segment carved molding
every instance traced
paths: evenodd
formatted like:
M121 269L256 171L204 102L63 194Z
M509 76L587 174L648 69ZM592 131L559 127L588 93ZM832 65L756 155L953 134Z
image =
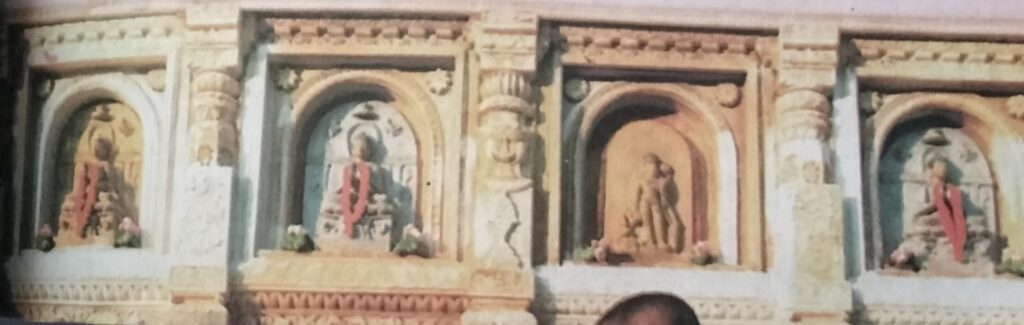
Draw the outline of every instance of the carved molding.
M11 290L13 300L20 303L31 303L40 301L80 302L99 302L108 303L112 302L167 301L169 297L166 287L162 282L141 280L126 280L65 281L55 281L27 283L12 283Z
M267 41L275 44L294 45L338 45L345 44L411 46L465 46L466 22L459 20L395 19L308 19L270 18L263 21L268 30L266 35Z
M867 306L866 308L855 311L852 316L851 323L861 325L889 325L912 324L959 324L968 325L1013 324L1019 323L1024 317L1024 309L1000 308L977 308L922 306Z
M275 324L282 321L305 323L347 324L352 322L361 323L390 323L424 322L446 324L457 323L460 316L466 310L468 302L464 296L452 294L404 293L335 292L291 291L260 291L238 291L232 296L231 311L232 316L239 324Z
M853 44L866 64L878 63L883 64L939 62L966 64L1013 65L1024 63L1024 44L1013 44L961 42L921 41L854 39Z
M23 319L44 322L49 322L99 324L132 324L161 323L166 320L166 307L149 304L145 305L93 306L85 305L71 305L55 303L31 303L17 305L17 308Z
M28 61L32 65L46 65L74 61L157 56L166 56L168 48L175 46L182 33L182 20L175 16L157 16L152 17L80 22L32 28L25 31L25 36L30 48Z
M784 141L796 139L813 139L819 141L826 141L830 127L829 119L831 111L831 105L828 99L824 94L812 90L802 89L784 93L775 99L776 118L775 128L779 137L777 141Z
M751 64L757 62L756 42L758 38L754 36L674 31L656 31L636 29L570 26L559 26L558 31L566 41L562 60L567 65L609 65L639 67L670 68L698 68L702 66L722 70L744 70Z
M575 319L585 324L593 323L599 317L616 303L624 297L611 295L559 295L555 297L541 297L534 301L531 309L541 319L547 319L556 318L560 324L562 319ZM775 316L775 307L772 303L763 301L740 299L691 298L687 300L703 322L724 322L737 321L750 322L759 324L773 321Z

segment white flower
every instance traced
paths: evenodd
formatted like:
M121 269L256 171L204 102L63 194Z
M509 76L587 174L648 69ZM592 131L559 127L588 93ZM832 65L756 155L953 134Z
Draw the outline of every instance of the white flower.
M306 230L302 227L304 226L300 225L296 224L297 225L291 225L287 227L287 234L291 236L301 236L306 235Z
M421 231L411 224L404 226L403 233L406 237L407 236L414 238L418 238L422 235Z

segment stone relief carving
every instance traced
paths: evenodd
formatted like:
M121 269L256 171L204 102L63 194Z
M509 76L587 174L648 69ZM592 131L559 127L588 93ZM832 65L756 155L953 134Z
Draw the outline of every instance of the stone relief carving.
M147 72L145 76L145 79L148 85L154 90L159 92L163 91L166 85L167 72L166 69L154 69Z
M427 85L430 92L436 95L441 96L445 95L451 88L453 83L451 71L440 69L427 73L426 76Z
M993 236L995 223L994 186L986 164L972 141L956 129L940 127L917 131L897 138L884 154L880 166L881 192L884 246L891 255L891 266L927 273L967 276L993 276L998 251ZM902 234L896 238L897 229L902 229ZM896 248L892 246L901 238Z
M141 157L142 145L140 122L130 108L118 103L102 103L77 111L66 126L60 150L60 161L57 173L67 176L59 186L65 192L57 222L57 235L54 242L59 247L94 244L113 246L119 230L117 226L125 219L134 220L138 218L136 192L139 187L142 161Z
M189 132L192 160L201 165L233 165L237 157L237 129L236 122L240 105L238 100L241 90L237 71L230 68L201 68L194 70L192 84L192 102L190 116L191 122Z
M675 206L678 199L678 189L673 179L675 170L669 165L664 163L657 155L649 153L643 156L639 165L640 171L632 181L633 185L630 201L632 207L623 218L626 231L619 239L619 247L630 247L623 250L634 250L646 248L651 248L677 254L681 248L681 220Z
M1015 95L1006 100L1006 105L1007 111L1010 116L1019 120L1024 120L1024 95Z
M285 91L292 91L296 89L301 82L301 71L297 71L293 69L283 68L277 70L276 75L275 83L278 88Z
M568 80L564 83L563 87L563 91L565 98L573 102L579 102L585 99L589 95L591 90L590 86L590 82L586 80L576 78Z
M714 97L718 104L727 108L735 108L740 102L742 98L742 95L738 86L730 83L723 83L714 87L713 91Z
M322 183L324 188L316 224L318 243L322 246L329 248L357 246L375 250L389 251L399 238L401 229L413 221L414 188L417 181L416 142L411 132L403 132L410 127L398 111L383 102L372 101L355 104L346 111L343 107L339 112L342 116L328 117L327 137L321 160L311 159L322 163L324 179ZM312 140L310 146L316 145Z
M17 283L11 285L12 298L16 301L23 302L64 301L93 302L103 301L107 302L120 301L163 301L169 297L165 287L161 282L153 281L142 281L119 280L115 281L85 281L63 282Z

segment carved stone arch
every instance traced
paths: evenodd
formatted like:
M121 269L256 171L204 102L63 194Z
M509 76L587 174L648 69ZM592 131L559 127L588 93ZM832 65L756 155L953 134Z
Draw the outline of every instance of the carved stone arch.
M587 165L586 153L589 138L602 118L617 110L639 104L658 102L656 109L668 109L685 117L686 127L698 129L697 133L713 137L713 141L697 144L708 156L709 164L717 168L717 177L712 180L719 190L717 196L714 216L717 223L717 235L723 263L737 265L739 256L738 227L738 172L738 149L731 126L721 112L722 108L714 101L692 87L683 85L616 82L598 88L580 104L579 124L572 123L565 131L571 135L566 146L572 150L572 165L574 172L572 186L574 195L573 222L578 226L583 222L584 186L583 180ZM579 247L581 238L577 237L574 246Z
M440 217L443 170L443 129L437 108L425 89L394 70L375 71L363 70L329 72L324 77L305 81L293 94L293 109L290 116L292 128L291 139L285 150L289 165L285 169L285 182L287 190L298 187L298 157L302 154L307 135L303 135L303 128L309 129L318 113L328 109L333 100L358 95L369 95L391 101L394 107L409 124L417 145L417 155L420 159L419 166L419 181L416 190L419 196L414 210L426 231L436 234L440 232ZM301 211L301 191L286 192L285 203L282 210L285 224L294 222L296 211Z
M999 226L999 235L1008 235L1016 229L1024 229L1024 221L1015 219L1024 209L1024 192L1017 184L1024 176L1024 172L1018 168L1019 160L1024 157L1024 144L1021 140L1019 132L1015 131L1011 119L1007 118L999 107L988 99L975 95L939 93L916 93L897 97L881 106L873 118L874 132L867 137L872 149L867 157L867 170L870 211L867 222L872 229L867 234L869 258L878 268L885 258L882 240L879 188L880 184L880 163L887 142L896 127L904 123L918 118L939 117L960 123L964 134L978 146L990 173L989 177L996 183L996 222ZM1020 248L1024 243L1024 238L1009 236L1009 246Z
M159 95L155 93L140 79L131 77L123 73L109 73L58 82L53 92L43 104L40 116L40 142L37 150L36 185L34 217L36 229L41 226L40 222L46 217L53 215L57 208L53 203L55 178L52 171L55 166L60 137L66 124L75 111L92 102L110 100L126 104L138 117L143 130L143 159L141 196L139 209L140 225L149 235L143 236L144 248L162 242L161 238L167 234L167 219L158 216L165 215L166 200L161 196L162 188L168 184L167 174L160 172L167 168L171 150L168 139L169 129L161 120L165 119L165 114L159 111Z

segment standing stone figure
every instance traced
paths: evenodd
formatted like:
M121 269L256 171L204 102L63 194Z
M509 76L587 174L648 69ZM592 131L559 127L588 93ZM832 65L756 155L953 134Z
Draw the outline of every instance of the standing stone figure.
M627 224L625 237L635 239L639 247L652 246L660 250L671 252L680 252L680 219L675 207L677 192L675 183L673 179L674 171L671 166L662 163L660 158L653 154L646 154L643 158L640 173L633 183L631 207L625 218Z

